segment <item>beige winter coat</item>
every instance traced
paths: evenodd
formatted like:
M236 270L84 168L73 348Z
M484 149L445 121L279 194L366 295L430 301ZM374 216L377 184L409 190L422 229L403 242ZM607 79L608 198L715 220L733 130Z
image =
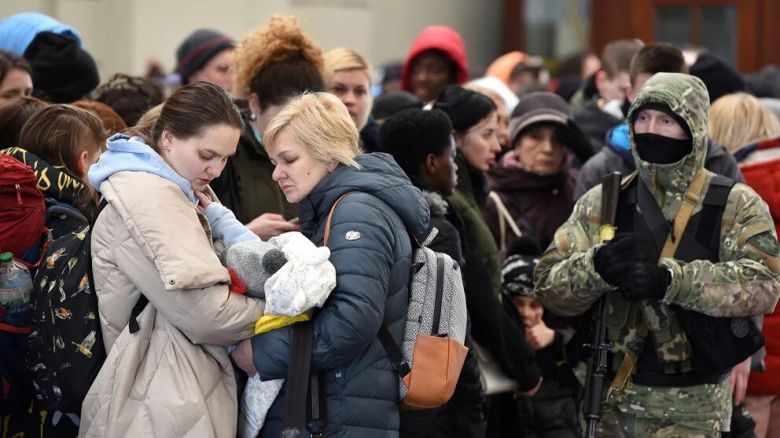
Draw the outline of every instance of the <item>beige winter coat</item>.
M141 172L120 172L109 177L99 188L109 203L95 224L92 239L93 270L103 336L108 356L83 404L80 437L236 437L237 404L234 375L229 359L222 346L251 337L254 321L262 314L264 302L228 292L229 274L221 265L212 247L210 228L205 218L174 183L153 174ZM130 312L142 292L150 301L138 319L140 330L132 335L127 328Z

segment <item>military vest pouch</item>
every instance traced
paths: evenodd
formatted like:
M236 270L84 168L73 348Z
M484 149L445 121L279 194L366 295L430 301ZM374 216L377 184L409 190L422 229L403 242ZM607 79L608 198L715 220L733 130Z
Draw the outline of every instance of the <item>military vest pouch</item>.
M764 345L764 337L753 321L747 317L738 318L722 317L714 317L696 312L686 312L686 322L685 326L693 353L693 369L698 372L705 373L725 373L735 366L750 357Z
M690 365L695 375L717 375L726 373L734 366L744 361L764 345L764 339L760 330L750 318L716 317L697 312L688 311L678 306L663 306L671 312L658 312L656 321L649 321L649 327L656 337L656 344L664 344L667 329L687 337L687 343L691 351ZM674 258L686 262L697 260L708 260L716 264L720 259L720 242L721 220L728 197L735 181L719 175L712 178L700 211L691 217L683 234ZM639 182L632 185L628 190L634 190L634 194L627 196L638 201L643 214L635 217L633 232L650 232L658 254L663 244L659 226L651 219L661 212L654 202L650 205L642 200L642 188L637 189ZM674 320L671 328L662 322L663 316L669 316ZM660 359L664 362L661 345L656 345ZM642 354L637 367L639 371L643 366ZM650 218L650 224L644 220ZM654 206L657 211L650 211Z

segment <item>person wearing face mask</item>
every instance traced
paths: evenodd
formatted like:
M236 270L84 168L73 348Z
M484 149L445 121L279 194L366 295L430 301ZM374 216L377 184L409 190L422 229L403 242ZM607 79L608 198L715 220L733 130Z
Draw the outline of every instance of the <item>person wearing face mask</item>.
M230 276L219 260L212 244L212 231L199 203L198 192L214 197L207 184L222 171L228 158L234 154L243 124L238 110L224 89L207 82L198 82L181 87L168 98L156 119L108 139L108 149L88 171L88 179L107 203L94 224L91 236L92 267L103 341L108 356L83 402L79 436L154 437L236 437L238 412L236 384L233 367L224 347L252 336L255 322L263 314L264 301L229 292ZM127 329L132 310L142 295L149 301L137 317L139 331L132 333Z
M704 83L692 76L678 73L658 73L645 83L628 111L631 148L638 170L623 179L617 206L617 236L602 245L600 235L602 194L600 185L586 193L576 204L569 220L555 233L555 239L535 269L535 290L545 307L561 315L582 315L602 296L606 301L605 323L611 348L599 432L602 436L717 436L728 431L732 408L728 377L732 368L758 349L763 340L746 317L773 311L780 294L780 247L767 205L748 187L703 168L706 151L709 101Z
M620 124L614 127L607 133L604 147L582 166L575 189L575 199L578 199L594 186L598 185L607 174L617 171L624 175L633 172L636 168L630 148L628 121L624 120ZM637 92L653 74L661 72L688 73L688 68L681 51L668 43L655 42L642 47L632 59L629 72L630 85L627 95L628 101L633 101ZM739 182L745 182L736 161L725 148L712 139L708 139L704 165L706 169L733 179Z
M561 97L549 92L536 92L524 96L514 111L510 123L510 136L512 149L503 156L498 164L488 171L488 185L491 190L485 209L485 215L493 236L501 251L502 257L513 240L523 235L531 236L538 241L541 247L546 247L551 241L554 233L570 214L574 204L573 195L577 172L570 164L575 156L584 157L591 153L590 144L585 136L571 120L569 106Z

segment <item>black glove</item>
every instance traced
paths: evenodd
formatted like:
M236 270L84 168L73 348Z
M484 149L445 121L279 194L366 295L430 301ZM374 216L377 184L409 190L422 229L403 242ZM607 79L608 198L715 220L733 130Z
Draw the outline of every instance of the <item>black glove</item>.
M581 165L583 164L594 155L594 149L588 137L573 121L569 120L565 126L557 126L555 132L555 139L559 141L562 145L571 150Z
M624 300L629 301L636 301L644 299L662 299L671 281L671 277L669 271L656 265L649 263L636 263L629 271L631 274L628 282L620 285L620 291Z
M622 234L607 242L595 253L593 262L596 271L606 282L613 286L619 286L627 282L630 278L631 267L638 262L638 247L637 240L632 234Z

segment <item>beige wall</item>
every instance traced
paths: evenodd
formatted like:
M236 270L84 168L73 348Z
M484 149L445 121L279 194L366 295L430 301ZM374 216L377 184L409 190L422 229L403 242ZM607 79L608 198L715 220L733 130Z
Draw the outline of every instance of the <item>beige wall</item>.
M187 34L197 27L212 27L240 39L248 32L264 25L272 13L292 14L299 17L305 30L326 50L341 46L351 47L366 55L373 64L380 64L390 60L403 58L415 35L425 26L431 24L449 25L460 32L466 42L472 68L484 69L491 60L500 54L501 20L501 0L225 0L221 1L203 0L0 0L0 17L23 11L41 11L77 28L82 35L84 47L94 56L103 79L116 72L141 74L148 59L157 57L168 70L175 68L175 48Z

